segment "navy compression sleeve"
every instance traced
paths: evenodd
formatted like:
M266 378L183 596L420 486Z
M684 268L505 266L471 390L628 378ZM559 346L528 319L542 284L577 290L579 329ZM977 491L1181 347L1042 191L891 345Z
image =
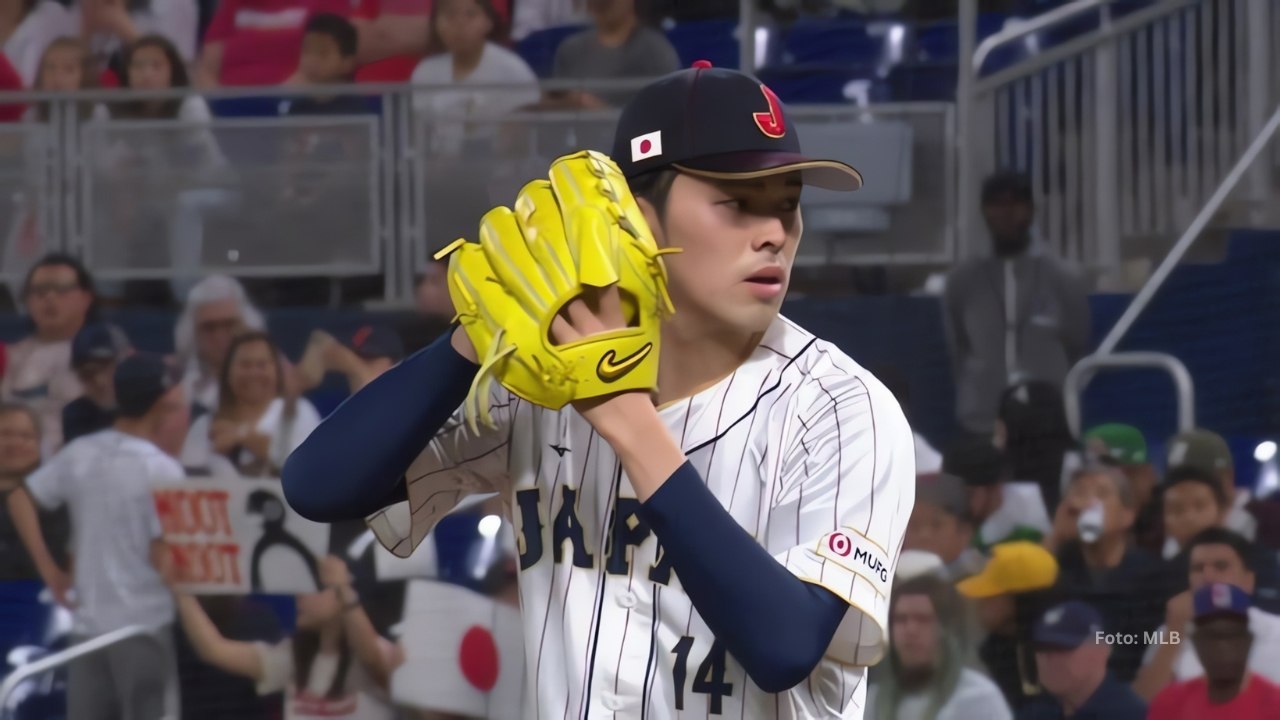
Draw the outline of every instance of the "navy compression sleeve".
M407 497L403 476L413 461L465 399L478 366L460 355L451 345L451 331L375 379L336 408L287 459L281 475L286 501L302 516L316 522L335 522L362 518Z
M822 587L800 580L767 552L725 510L690 463L686 462L641 506L643 516L659 540L683 588L710 629L762 690L780 693L802 682L820 662L849 607L843 599Z

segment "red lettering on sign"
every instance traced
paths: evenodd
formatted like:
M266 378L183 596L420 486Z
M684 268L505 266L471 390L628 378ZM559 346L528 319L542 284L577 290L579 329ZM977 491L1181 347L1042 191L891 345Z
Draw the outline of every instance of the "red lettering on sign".
M155 502L165 537L197 535L206 538L223 537L232 538L232 531L228 513L229 492L221 490L189 490L174 489L155 491Z
M186 585L214 585L239 586L242 582L239 570L239 545L232 543L169 543L177 582Z

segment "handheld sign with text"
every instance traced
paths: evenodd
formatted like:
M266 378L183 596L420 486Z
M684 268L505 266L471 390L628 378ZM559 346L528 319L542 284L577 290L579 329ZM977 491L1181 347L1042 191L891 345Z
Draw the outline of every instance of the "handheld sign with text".
M223 479L219 480L196 480L158 486L153 493L164 536L182 589L193 594L293 594L314 592L319 589L318 562L327 550L329 526L305 520L288 508L277 480Z

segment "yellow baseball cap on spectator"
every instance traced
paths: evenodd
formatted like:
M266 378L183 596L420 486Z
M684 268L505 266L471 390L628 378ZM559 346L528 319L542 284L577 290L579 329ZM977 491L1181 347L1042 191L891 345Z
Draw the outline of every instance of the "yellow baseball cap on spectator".
M964 596L975 599L1030 592L1051 587L1056 581L1059 570L1058 564L1053 555L1040 544L1028 541L1013 541L995 545L992 549L992 557L980 573L957 583L957 590Z

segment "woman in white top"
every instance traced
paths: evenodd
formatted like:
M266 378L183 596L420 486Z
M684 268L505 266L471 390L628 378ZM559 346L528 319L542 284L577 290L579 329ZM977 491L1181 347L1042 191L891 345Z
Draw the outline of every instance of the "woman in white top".
M896 583L890 601L889 654L880 678L868 694L866 717L870 720L1010 720L1012 714L998 687L981 673L966 667L965 640L957 631L964 626L963 606L954 588L947 580L934 573Z
M520 57L500 44L505 37L505 25L490 0L438 0L432 9L429 55L413 72L411 81L415 85L434 86L415 92L414 105L420 124L425 122L430 133L429 153L459 155L466 142L492 139L502 117L524 106L536 103L541 98L536 75ZM439 86L456 86L457 91Z
M183 630L201 660L226 672L252 679L261 695L285 691L285 719L322 718L329 720L390 720L395 717L386 695L390 675L404 660L398 648L378 635L353 590L350 573L342 560L331 555L321 562L322 591L297 597L297 628L293 637L275 644L229 640L221 634L195 598L175 589L178 613Z
M192 423L182 454L182 464L188 468L210 468L218 465L215 455L228 459L241 476L277 478L286 458L319 424L320 418L314 407L304 398L286 397L283 368L278 348L264 332L252 332L236 337L228 351L219 380L219 406L214 413L205 415Z

